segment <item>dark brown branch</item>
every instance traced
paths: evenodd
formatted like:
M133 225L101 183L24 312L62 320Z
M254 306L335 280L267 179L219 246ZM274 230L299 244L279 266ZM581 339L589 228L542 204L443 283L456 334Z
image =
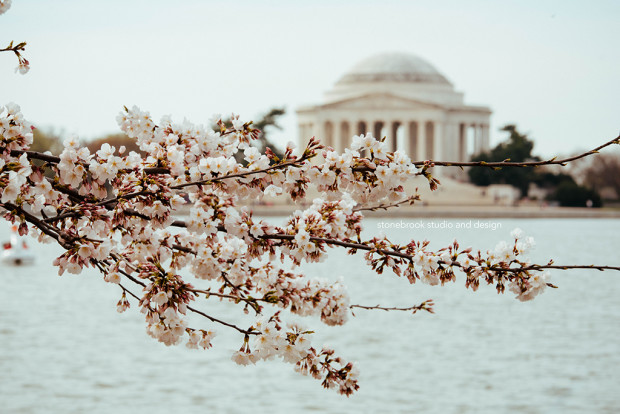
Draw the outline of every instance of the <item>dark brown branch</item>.
M487 167L491 168L512 167L534 167L546 165L559 165L564 166L568 163L597 153L604 148L614 144L620 144L620 134L619 136L587 152L574 156L562 159L553 158L548 160L527 162L512 162L508 161L494 162L478 161L480 162L453 162L435 161L431 160L427 161L421 161L411 162L416 166L421 167L426 163L431 163L435 166L446 166L469 167Z
M281 169L287 167L295 167L300 163L306 160L311 158L310 154L307 150L301 157L292 161L274 165L264 169L233 174L224 175L219 177L187 183L181 184L175 186L169 187L172 189L181 189L189 186L196 185L200 185L207 184L233 178L240 178L261 173L265 173L274 170Z
M126 288L121 284L118 285L122 288L123 292L130 293L128 294L137 300L140 301L141 299L136 295L128 289Z
M516 272L536 270L556 269L563 270L578 269L585 270L590 269L602 271L607 270L613 270L620 271L620 266L612 266L590 265L531 265L529 266L514 268L489 267L487 269L495 271L512 272Z
M34 225L38 228L45 234L55 239L62 246L66 248L65 243L60 238L60 232L55 228L46 224L35 216L27 212L21 208L11 203L0 203L0 207L2 207L8 210L15 210L22 214L27 221Z
M376 206L368 207L358 207L353 209L354 212L363 211L368 211L387 210L391 208L401 206L399 205L406 204L413 205L415 201L419 201L420 199L419 193L415 195L407 198L407 199L397 202L389 204L381 204Z
M244 298L232 295L219 293L220 292L214 292L209 290L193 289L186 289L189 291L193 293L199 293L204 294L208 297L209 296L215 296L217 297L230 299L236 301L240 301L244 300ZM257 300L262 300L260 299L254 299Z
M29 160L36 159L34 160L39 160L56 164L60 163L60 157L35 151L11 150L11 156L16 157L20 156L25 153L26 153Z
M620 266L579 265L533 265L529 266L514 268L488 267L487 269L498 272L509 272L516 273L533 270L556 269L581 269L610 270L620 271ZM409 260L413 260L413 256L408 254L397 251L384 249L378 249L374 247L363 244L323 238L317 237L310 237L310 240L331 245L336 245L347 248L378 252L382 254L401 258ZM293 240L295 235L275 234L261 236L262 239ZM438 264L451 266L462 267L460 263L456 262L452 263L446 263L440 260Z
M187 309L195 313L199 314L212 321L226 326L234 329L246 335L259 335L260 333L256 331L250 330L245 330L236 326L236 325L220 320L194 308L187 305Z

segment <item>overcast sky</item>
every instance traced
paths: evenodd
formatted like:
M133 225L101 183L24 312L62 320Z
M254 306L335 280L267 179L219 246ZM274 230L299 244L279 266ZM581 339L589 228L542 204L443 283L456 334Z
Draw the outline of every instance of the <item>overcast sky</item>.
M114 118L123 105L137 105L158 119L168 113L180 121L185 117L197 123L206 123L213 113L237 113L251 120L272 107L286 105L285 130L276 136L281 143L297 139L295 107L320 102L324 92L358 61L377 53L393 51L416 54L431 63L465 94L465 103L487 105L492 108L491 144L505 138L497 129L507 123L514 123L536 140L535 153L546 156L589 148L617 136L620 130L620 1L527 1L307 1L137 1L14 0L11 9L0 17L0 47L11 40L28 42L26 55L33 67L25 77L13 72L17 60L5 52L0 55L0 104L13 101L20 104L27 119L41 127L55 127L86 139L118 131Z

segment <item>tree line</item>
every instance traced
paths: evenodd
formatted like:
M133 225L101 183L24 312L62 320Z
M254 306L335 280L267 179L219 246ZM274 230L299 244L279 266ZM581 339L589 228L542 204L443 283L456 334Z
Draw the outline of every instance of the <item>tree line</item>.
M620 156L616 153L599 154L595 159L588 159L581 168L568 170L568 172L557 172L548 167L532 168L505 168L501 169L489 168L471 168L468 172L469 179L474 184L480 186L488 186L492 184L508 184L519 190L522 199L527 197L532 183L547 193L546 201L554 201L565 207L602 207L603 199L600 192L605 191L608 199L617 199L620 195ZM509 134L507 139L488 151L482 152L472 157L472 161L500 162L507 160L515 162L541 161L540 157L532 154L534 143L526 134L519 132L515 124L504 125L500 130ZM582 177L581 181L577 182L576 177Z

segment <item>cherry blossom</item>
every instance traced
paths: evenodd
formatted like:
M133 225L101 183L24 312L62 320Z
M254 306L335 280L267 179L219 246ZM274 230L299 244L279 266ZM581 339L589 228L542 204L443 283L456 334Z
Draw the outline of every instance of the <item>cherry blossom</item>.
M531 300L551 285L548 270L559 266L531 264L527 257L535 242L516 228L511 242L501 242L485 252L460 247L457 241L436 251L426 241L413 240L405 244L394 243L385 234L365 241L362 237L364 211L418 201L419 195L406 193L403 184L410 179L425 179L432 188L439 183L429 172L430 163L413 163L404 152L387 152L384 143L369 134L353 137L352 144L341 155L312 139L296 156L290 144L281 160L268 150L263 155L250 143L258 137L258 131L235 115L232 125L226 125L218 115L216 131L186 120L178 125L166 116L157 124L140 108L125 109L116 118L122 130L137 142L145 157L105 144L94 153L82 148L77 137L68 137L59 157L27 151L32 141L31 127L15 104L7 104L0 113L0 200L6 219L19 225L20 234L30 233L41 242L56 241L66 250L54 262L59 274L80 273L87 267L98 268L105 282L121 287L122 294L116 310L124 313L133 298L144 315L148 335L168 346L184 342L189 349L211 349L218 324L242 335L242 347L231 356L234 362L245 366L276 357L295 366L296 371L320 379L323 385L348 396L358 388L358 369L330 349L311 346L312 331L282 319L289 315L316 317L329 326L346 324L354 308L433 312L431 301L405 308L352 304L343 281L309 277L294 269L303 263L326 261L332 248L345 248L351 254L362 252L370 270L432 285L445 285L463 274L466 288L477 290L484 281L502 294L507 286L519 301ZM301 206L281 225L270 224L254 216L250 205L267 197L285 197ZM217 299L238 305L244 313L254 313L257 319L249 327L241 327L196 309L194 301ZM211 324L207 329L188 325L186 312L198 313ZM322 195L308 204L305 196L310 188ZM185 208L189 212L184 220L178 219ZM243 163L233 156L242 150ZM141 287L142 293L135 292L127 286Z
M12 0L0 0L0 15L4 14L11 6L11 4Z

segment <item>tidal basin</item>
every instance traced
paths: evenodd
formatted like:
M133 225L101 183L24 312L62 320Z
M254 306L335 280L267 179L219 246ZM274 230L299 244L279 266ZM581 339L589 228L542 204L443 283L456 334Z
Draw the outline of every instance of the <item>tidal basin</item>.
M59 277L51 261L62 252L57 245L37 245L32 239L29 246L38 253L34 267L1 267L0 316L0 411L8 413L243 413L247 412L312 413L620 413L620 273L609 271L553 271L551 281L560 288L547 290L532 301L521 303L510 293L498 295L493 286L481 286L478 292L464 289L463 275L447 286L412 285L392 274L374 275L361 255L347 256L344 250L333 249L324 263L302 267L308 274L344 279L351 296L351 303L364 305L409 306L433 298L436 314L420 313L413 315L394 312L357 310L344 327L327 327L315 319L300 319L305 326L316 331L312 342L315 347L330 346L346 359L358 362L361 389L349 399L322 387L318 381L294 373L292 365L278 361L260 362L256 366L240 367L231 362L231 354L239 348L243 339L236 333L191 316L189 324L218 330L211 350L189 350L183 345L169 348L145 335L145 324L134 300L129 311L118 315L115 305L122 295L118 286L107 284L95 270ZM519 227L538 244L529 257L539 264L552 259L558 264L595 264L620 265L620 219L494 219L478 221L498 224L494 227L456 226L469 220L426 219L422 221L447 224L442 228L401 225L418 219L366 219L365 238L384 232L396 241L429 239L433 248L447 247L456 237L462 245L484 250L493 248L499 240L509 241L512 228ZM212 299L200 305L214 315L229 320L230 306ZM0 240L8 239L8 228L0 227ZM251 320L232 319L242 324Z

